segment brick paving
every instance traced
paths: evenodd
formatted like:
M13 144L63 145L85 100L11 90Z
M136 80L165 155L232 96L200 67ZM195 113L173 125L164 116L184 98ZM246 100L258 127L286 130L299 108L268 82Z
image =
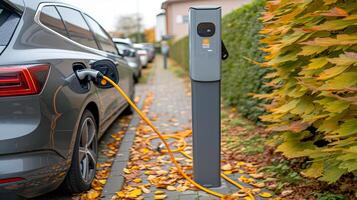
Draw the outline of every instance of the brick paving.
M154 101L150 107L148 114L149 118L155 119L154 123L163 134L169 134L188 129L191 127L191 97L187 94L185 89L184 80L179 78L169 70L163 69L162 63L163 63L162 59L159 55L154 64L154 73L147 84L137 86L137 94L145 96L148 92L152 92L154 97ZM115 180L109 180L104 189L104 194L103 199L111 199L115 190L118 191L122 188L124 183L123 172L119 172L125 167L125 160L117 160L117 157L112 170L111 178ZM192 191L178 192L159 189L166 192L167 199L172 200L211 199L219 199L200 191ZM219 188L212 189L227 195L237 191L237 188L222 179L222 186ZM118 155L125 156L126 160L129 158L128 151L119 151ZM154 199L154 195L153 192L149 194L143 194L144 199ZM134 114L132 127L138 124L138 116ZM229 176L235 180L239 179L240 174L234 174ZM148 183L145 175L141 175L144 184ZM129 134L131 139L134 140L133 134ZM124 142L125 148L123 149L130 149ZM190 139L188 139L187 143L191 143ZM176 157L181 157L177 153ZM115 169L117 165L120 169ZM251 187L243 183L240 184ZM168 165L167 168L168 168L173 165ZM260 197L256 197L256 199L261 199ZM131 127L129 130L133 130Z

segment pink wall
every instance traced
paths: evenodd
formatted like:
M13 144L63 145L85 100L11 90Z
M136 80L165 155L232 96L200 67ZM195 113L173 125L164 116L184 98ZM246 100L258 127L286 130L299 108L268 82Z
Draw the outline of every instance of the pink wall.
M187 35L188 35L188 24L186 23L180 23L177 18L182 18L179 16L188 16L188 11L191 6L208 5L221 6L222 8L222 15L224 15L232 11L246 3L250 2L252 0L193 0L189 1L185 0L182 0L182 2L176 2L169 4L166 11L167 21L167 30L169 35L173 35L175 39L176 40L177 40Z

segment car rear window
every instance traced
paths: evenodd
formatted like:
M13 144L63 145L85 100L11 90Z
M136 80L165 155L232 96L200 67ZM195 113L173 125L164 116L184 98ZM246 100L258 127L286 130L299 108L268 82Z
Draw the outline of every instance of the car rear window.
M68 37L68 34L66 30L63 22L59 14L54 6L46 6L42 8L40 16L40 20L42 24L62 35Z
M77 42L86 46L98 49L93 33L90 30L87 24L82 15L79 11L69 8L60 6L56 6L64 22L71 39Z
M9 10L5 8L5 7L1 2L0 4L0 45L2 46L6 46L9 42L13 34L20 19L20 15Z

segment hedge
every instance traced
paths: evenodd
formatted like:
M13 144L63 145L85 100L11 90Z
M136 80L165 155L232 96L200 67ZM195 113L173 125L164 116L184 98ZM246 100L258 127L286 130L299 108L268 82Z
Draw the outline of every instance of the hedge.
M186 36L174 43L175 44L170 45L170 57L176 61L180 66L184 68L187 73L189 70L189 40L188 36Z
M230 58L223 62L222 73L222 96L225 103L232 106L237 106L239 113L252 120L257 120L259 116L263 114L264 110L263 106L267 101L256 99L251 96L252 93L264 93L269 92L270 88L263 84L263 78L269 69L263 69L255 62L263 62L264 58L264 53L259 49L263 47L259 40L263 37L259 32L263 26L259 18L265 6L265 1L261 0L256 0L240 8L225 16L222 21L223 25L222 32L223 39L230 54Z
M264 46L258 42L262 37L259 33L262 27L262 23L259 19L264 8L265 0L254 0L253 2L242 7L225 16L222 21L222 36L230 55L229 60L223 61L222 72L222 97L224 103L233 106L237 106L239 113L250 119L255 120L264 113L263 105L268 102L265 100L252 98L251 93L265 93L269 91L269 88L263 84L263 78L269 69L262 69L255 63L264 61L264 52L258 49ZM189 57L188 50L188 37L185 37L178 41L171 46L171 57L188 71L189 67L188 61Z
M309 157L311 166L302 172L303 175L332 183L336 181L343 175L349 173L357 174L357 39L357 1L343 0L306 0L300 1L282 0L278 1L274 0L267 3L267 11L262 18L265 22L265 26L261 33L266 34L266 38L262 40L268 47L263 50L267 52L265 67L271 67L274 71L268 74L267 78L274 78L268 85L275 88L271 94L256 96L273 101L267 108L270 114L261 117L263 121L270 122L269 129L277 132L283 144L276 149L288 158Z

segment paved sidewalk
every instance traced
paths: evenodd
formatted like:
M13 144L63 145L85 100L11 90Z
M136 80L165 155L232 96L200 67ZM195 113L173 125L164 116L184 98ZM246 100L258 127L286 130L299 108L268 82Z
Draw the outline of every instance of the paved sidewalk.
M180 131L191 129L191 97L187 95L184 84L184 80L180 79L168 69L167 70L163 69L162 63L162 57L158 56L154 64L154 72L148 83L137 87L137 94L141 94L145 97L149 92L153 96L154 100L147 111L149 117L163 134L171 134ZM138 139L142 139L146 137L138 136L138 130L136 133L136 139L135 141L133 129L139 124L138 116L134 114L133 121L129 128L129 136L123 140L127 143L123 143L124 147L121 147L115 160L110 178L104 189L104 199L111 199L116 196L115 192L120 190L123 186L131 185L124 180L124 176L129 174L116 170L124 168L126 164L133 165L130 161L126 163L129 158L129 149L128 145L134 144L131 150L131 154L135 153L134 146L138 143ZM163 191L165 195L167 195L165 199L192 200L190 199L219 199L200 191L185 190L184 192L170 191L161 188L159 189L152 185L148 179L148 175L142 171L137 174L143 182L141 184L151 185L149 188L151 192L147 194L143 193L141 197L145 199L154 199L154 191L158 190ZM224 194L231 194L239 190L224 180L222 180L222 187L213 189ZM170 171L172 164L168 162L161 168L164 170ZM233 175L229 176L237 181L240 176L238 173ZM156 159L151 158L152 159L144 162L146 163L154 163ZM162 160L168 160L168 156L166 154ZM183 157L176 153L175 157ZM191 143L190 138L186 142ZM247 184L241 183L243 185L248 186ZM186 164L189 162L186 158ZM153 144L154 148L157 144ZM120 159L124 156L124 160ZM191 173L188 169L187 173ZM258 197L255 199L262 199Z

